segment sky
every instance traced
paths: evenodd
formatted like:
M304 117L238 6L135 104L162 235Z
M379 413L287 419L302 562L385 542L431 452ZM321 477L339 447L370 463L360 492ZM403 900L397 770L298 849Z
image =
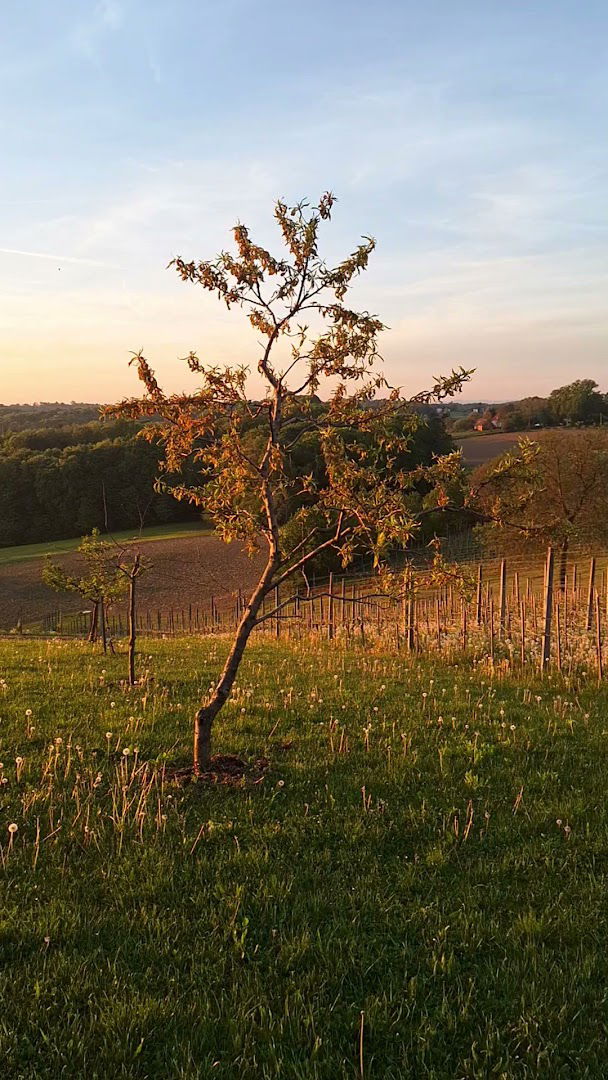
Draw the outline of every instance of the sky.
M388 380L412 394L458 364L477 369L464 398L499 401L547 391L577 377L593 377L608 390L607 229L608 7L603 0L300 0L19 0L10 0L0 11L0 401L110 401L140 391L128 357L141 347L168 391L194 386L181 358L192 349L208 362L257 363L258 338L238 312L228 312L197 286L182 283L166 265L173 257L208 258L230 243L229 227L242 220L261 242L278 246L271 210L277 196L291 203L332 189L339 199L322 241L329 260L351 251L362 233L374 235L378 246L366 275L358 282L354 299L388 324L380 344Z

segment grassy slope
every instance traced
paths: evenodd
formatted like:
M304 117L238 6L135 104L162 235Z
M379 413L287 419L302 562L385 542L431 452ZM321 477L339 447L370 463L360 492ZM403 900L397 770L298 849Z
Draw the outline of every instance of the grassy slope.
M102 657L77 644L10 642L0 644L0 748L8 783L1 791L0 837L3 845L0 996L0 1052L4 1077L232 1077L304 1080L358 1077L361 1012L365 1078L600 1077L605 1076L608 845L606 691L547 681L541 686L498 681L465 665L450 669L404 658L308 647L299 655L277 643L255 643L219 732L222 750L271 758L271 770L257 787L151 787L146 797L132 762L161 756L186 761L190 744L190 713L225 650L223 642L147 643L145 663L155 679L132 695L120 685L125 657ZM7 824L20 825L9 850ZM25 758L17 784L15 757Z
M138 542L172 539L194 534L208 535L212 530L200 522L183 522L152 526L144 529L139 533L135 530L120 531L109 534L108 538L120 543L126 543L136 538ZM75 551L81 543L81 537L62 540L0 548L0 566L41 558Z

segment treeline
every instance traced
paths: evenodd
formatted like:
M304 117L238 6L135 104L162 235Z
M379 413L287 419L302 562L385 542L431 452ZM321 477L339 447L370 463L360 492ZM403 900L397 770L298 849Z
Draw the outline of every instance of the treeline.
M453 416L449 425L452 432L456 433L472 430L481 424L489 430L493 427L505 431L523 431L538 427L586 425L608 422L608 395L600 392L596 381L592 379L582 379L555 389L547 397L533 396L516 401L493 405L474 405L467 414Z
M33 404L16 404L6 405L0 404L0 436L30 428L46 426L55 427L83 424L99 419L100 405L92 403L48 403L44 402Z
M96 422L74 427L40 428L9 433L0 443L0 545L4 546L66 538L89 533L94 529L107 530L131 529L196 516L190 508L166 494L155 492L155 481L159 472L160 449L135 435L138 426L119 421L108 424Z
M98 528L101 532L128 529L198 517L198 511L187 503L177 501L166 489L162 494L154 488L161 469L161 452L158 446L136 436L141 424L125 420L91 421L65 424L61 417L74 416L74 410L86 410L89 406L18 406L18 410L30 408L41 423L29 428L20 426L21 412L16 416L17 427L0 438L0 546L47 541L85 535ZM390 465L408 470L431 462L434 455L448 452L453 448L442 419L432 409L421 406L402 417L402 433L407 436L408 448L399 461ZM294 476L312 476L321 483L322 460L316 435L305 434L300 438L295 428L290 434L288 471ZM288 499L279 513L284 526L307 503L304 495L296 500ZM248 434L253 452L264 435L255 419ZM324 403L317 401L313 409L322 414ZM422 500L426 493L421 486L417 499ZM197 470L196 462L190 462L190 469Z

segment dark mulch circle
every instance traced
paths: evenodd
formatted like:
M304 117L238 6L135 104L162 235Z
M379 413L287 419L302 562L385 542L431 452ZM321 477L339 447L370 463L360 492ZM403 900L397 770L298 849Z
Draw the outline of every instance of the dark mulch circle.
M193 783L200 784L217 784L241 786L245 783L257 784L262 781L270 765L269 759L261 758L249 764L235 755L215 755L211 760L210 767L206 772L195 773L192 766L170 769L166 770L166 777L169 781L182 785Z

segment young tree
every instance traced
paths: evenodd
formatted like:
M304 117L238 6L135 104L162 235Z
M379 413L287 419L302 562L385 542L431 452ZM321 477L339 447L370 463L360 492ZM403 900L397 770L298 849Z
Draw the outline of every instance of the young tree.
M525 468L500 470L496 465L483 466L474 474L472 484L477 488L476 505L490 523L482 526L482 535L486 542L499 544L504 550L522 549L553 544L560 554L560 583L565 586L569 550L576 545L604 544L608 538L608 432L600 427L580 430L553 430L539 435L536 440L536 453L529 457Z
M165 395L147 359L139 353L134 358L146 395L109 408L108 414L150 420L141 431L144 437L160 440L164 448L164 470L182 477L187 463L197 462L198 480L171 486L172 493L205 509L224 540L241 540L249 551L265 546L266 564L244 608L222 672L196 714L194 728L194 773L210 769L212 724L229 696L251 632L268 618L279 619L291 598L280 591L327 549L337 550L345 566L362 545L372 552L379 567L392 545L405 546L421 524L413 497L425 483L438 488L462 469L457 453L407 471L400 462L408 450L410 435L394 420L400 411L412 411L394 390L380 403L372 399L387 383L377 371L377 339L384 327L376 316L349 307L344 300L355 279L364 271L376 243L366 236L350 256L330 267L318 252L320 225L330 219L335 197L326 192L317 206L276 204L275 213L285 250L279 257L253 242L244 224L234 227L235 254L224 250L214 261L189 262L179 257L172 262L183 281L199 284L230 307L240 307L261 339L257 369L264 388L263 397L251 402L246 389L247 367L205 365L191 352L186 361L201 383L193 394ZM291 466L299 442L314 432L323 467L304 476ZM433 387L412 400L419 403L441 400L459 390L470 373L462 370L435 380ZM296 503L299 529L281 529ZM332 396L321 410L317 393L322 385ZM263 438L251 439L251 427L263 428ZM279 600L267 610L263 603L270 594Z
M82 557L85 564L85 572L80 576L66 574L62 567L47 560L43 566L42 575L43 581L54 590L76 593L86 601L93 604L90 627L89 640L95 641L100 623L103 651L107 652L107 632L106 615L108 605L122 597L128 589L127 580L123 572L117 567L114 557L113 545L101 539L99 531L95 529L90 536L85 536L77 550Z
M144 561L140 551L135 551L130 560L125 552L121 551L117 557L115 563L117 570L124 575L128 588L128 682L130 686L134 686L136 681L135 676L135 667L137 632L136 607L136 590L138 581L141 575L149 569L149 564Z

